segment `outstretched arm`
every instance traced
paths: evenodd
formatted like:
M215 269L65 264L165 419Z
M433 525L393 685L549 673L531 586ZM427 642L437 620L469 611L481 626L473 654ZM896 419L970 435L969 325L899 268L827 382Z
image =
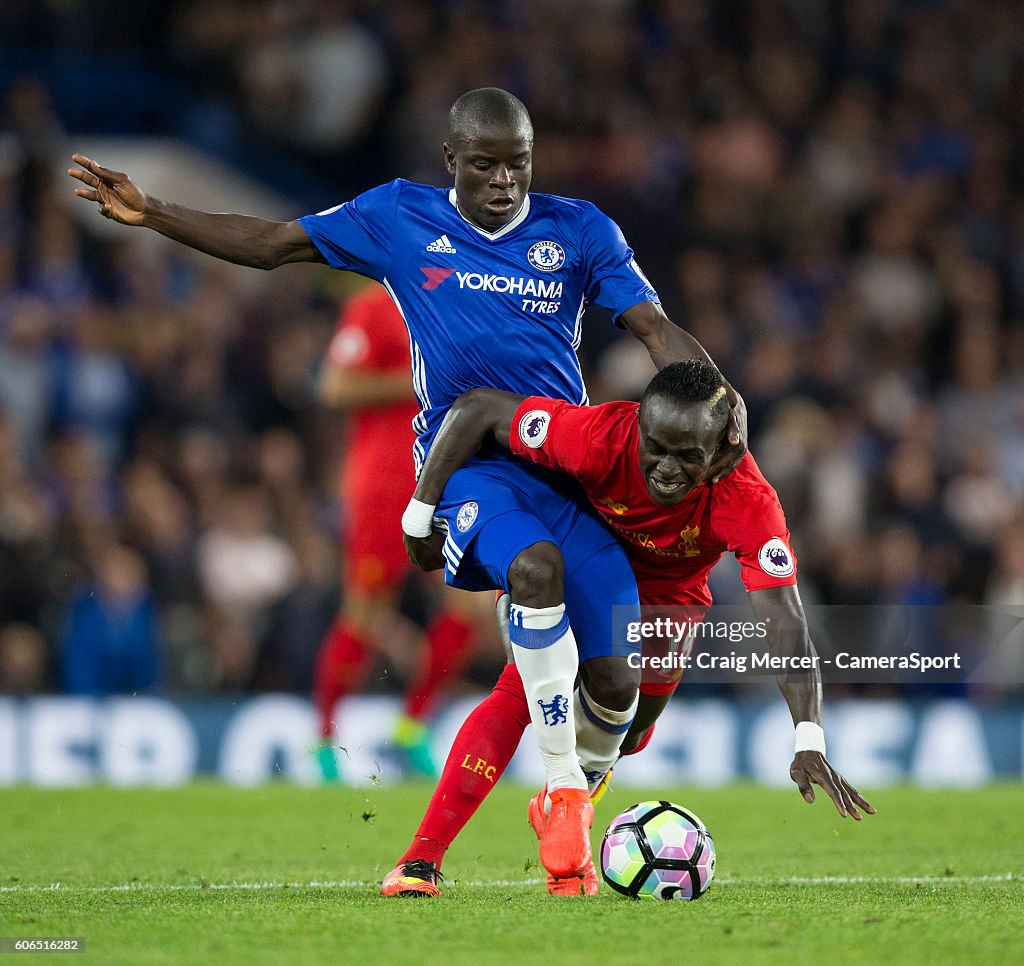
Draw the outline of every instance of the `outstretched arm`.
M422 467L415 492L403 519L405 545L411 560L423 570L440 569L443 565L437 534L431 533L433 512L450 477L476 452L487 437L492 436L504 449L510 449L509 437L514 416L525 396L494 389L476 388L463 393L450 408L431 446L427 459Z
M672 363L694 358L715 364L696 338L672 322L657 302L642 302L622 313L620 317L627 330L645 345L653 361L659 370ZM723 377L730 408L726 439L710 471L711 481L716 482L733 470L747 452L748 444L746 407L743 398Z
M109 170L84 155L74 154L71 159L79 166L68 169L68 175L80 181L85 187L75 187L75 194L83 199L97 203L103 216L127 225L147 227L183 244L221 259L245 266L266 269L293 262L326 262L299 222L276 222L251 216L202 212L149 197L123 173Z
M749 592L748 596L757 620L767 628L766 642L775 657L785 657L796 670L784 671L778 675L778 685L789 707L792 719L797 728L796 751L790 770L791 777L808 803L815 801L812 783L820 785L832 799L840 815L862 819L858 806L871 815L876 811L845 778L832 767L825 757L821 681L816 652L809 636L804 612L797 588L793 585Z

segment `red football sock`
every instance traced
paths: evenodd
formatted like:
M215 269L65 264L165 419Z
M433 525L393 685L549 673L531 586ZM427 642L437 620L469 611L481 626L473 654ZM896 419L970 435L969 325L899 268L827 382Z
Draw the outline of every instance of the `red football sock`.
M318 653L313 682L313 698L320 725L321 738L330 738L333 732L332 712L338 700L361 689L370 670L374 653L352 630L342 618L337 618L327 633Z
M504 772L517 747L530 718L522 683L515 665L509 664L505 668L493 690L467 718L456 736L437 787L432 795L425 814L415 837L400 861L419 859L435 862L439 868L445 852Z
M410 683L405 696L405 713L411 718L422 720L431 714L436 696L447 681L462 670L470 649L472 633L472 626L456 615L447 611L442 611L427 629L427 645L425 657L414 680Z
M656 722L653 722L649 727L640 741L633 750L622 753L622 756L627 756L634 755L644 750L649 744L653 736Z

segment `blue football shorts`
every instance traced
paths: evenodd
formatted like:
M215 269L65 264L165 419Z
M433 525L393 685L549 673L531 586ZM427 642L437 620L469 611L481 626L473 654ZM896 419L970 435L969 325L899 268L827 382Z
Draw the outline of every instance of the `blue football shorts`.
M564 596L566 609L582 659L638 653L640 645L626 642L624 624L639 617L639 602L634 575L618 541L590 508L580 487L568 477L514 458L475 458L451 476L435 513L448 527L444 548L446 583L465 590L508 589L507 572L520 551L543 540L559 546L564 562Z

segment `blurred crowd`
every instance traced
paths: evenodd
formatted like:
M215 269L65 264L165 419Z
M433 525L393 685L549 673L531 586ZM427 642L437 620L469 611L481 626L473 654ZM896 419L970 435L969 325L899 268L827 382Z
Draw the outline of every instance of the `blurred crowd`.
M535 189L592 199L619 221L672 318L696 335L748 401L752 449L786 506L806 601L828 603L904 602L1024 605L1024 19L1015 0L584 0L503 2L199 0L157 5L140 2L115 41L144 50L191 96L181 107L199 144L226 141L283 156L330 185L338 201L395 175L444 184L439 148L451 100L473 86L505 86L526 101L536 124ZM311 388L347 283L318 268L286 268L248 289L213 261L197 262L168 245L140 245L135 230L101 242L71 217L71 187L53 176L69 142L59 98L43 78L21 77L7 86L0 144L0 688L10 691L306 689L314 651L336 605L336 466L345 441L342 421L314 407ZM99 60L114 33L75 26L95 5L22 2L3 6L0 34ZM593 400L638 395L651 371L644 351L594 314L581 350ZM719 597L737 596L733 577L716 580ZM95 661L94 648L121 658ZM299 216L315 199L296 198Z

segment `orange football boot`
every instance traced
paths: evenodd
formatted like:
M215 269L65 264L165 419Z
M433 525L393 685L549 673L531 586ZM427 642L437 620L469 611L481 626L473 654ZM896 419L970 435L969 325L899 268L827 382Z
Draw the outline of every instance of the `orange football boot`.
M548 872L546 885L550 895L563 897L590 896L598 895L599 882L595 866L591 857L581 874L559 878ZM538 839L541 839L549 817L544 807L547 794L546 784L530 801L528 808L528 818Z
M587 789L562 788L548 792L551 806L540 842L540 859L545 869L557 878L564 878L581 875L592 858L589 833L593 820L593 810Z
M399 863L384 879L380 891L382 897L418 898L427 897L440 897L440 892L436 883L443 878L435 863L422 860L414 860Z

